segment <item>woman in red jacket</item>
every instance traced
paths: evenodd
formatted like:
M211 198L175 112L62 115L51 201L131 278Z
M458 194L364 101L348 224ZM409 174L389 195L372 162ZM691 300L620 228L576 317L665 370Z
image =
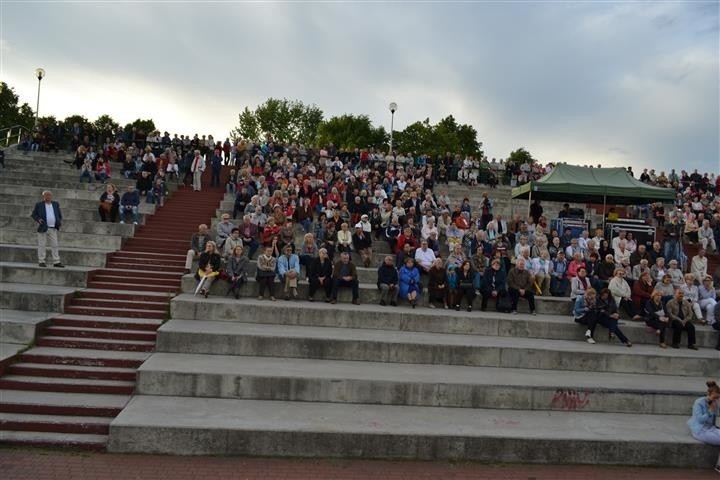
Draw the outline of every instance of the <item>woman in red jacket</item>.
M654 288L651 276L648 270L641 274L639 279L634 282L632 290L631 299L636 312L640 312L644 306L648 299L650 299Z

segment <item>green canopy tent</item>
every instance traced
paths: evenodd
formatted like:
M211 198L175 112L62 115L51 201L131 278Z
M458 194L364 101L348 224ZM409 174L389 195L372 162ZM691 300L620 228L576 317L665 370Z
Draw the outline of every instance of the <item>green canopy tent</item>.
M511 194L513 199L528 199L529 204L534 199L564 202L587 203L603 203L603 219L605 215L605 206L609 200L613 204L644 204L655 202L672 203L675 199L675 193L673 189L649 186L630 176L624 168L593 168L559 164L552 171L536 181L532 181L519 187L513 188Z

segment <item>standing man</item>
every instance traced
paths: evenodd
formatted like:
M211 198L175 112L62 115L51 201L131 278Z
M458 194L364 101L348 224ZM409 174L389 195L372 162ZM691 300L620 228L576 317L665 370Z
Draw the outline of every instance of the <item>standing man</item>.
M58 232L60 228L62 220L62 216L58 202L52 200L52 192L46 190L42 192L43 201L35 204L31 217L38 223L38 263L40 267L46 267L47 245L49 239L53 262L53 266L57 268L64 268L59 256Z
M205 168L205 161L201 155L200 150L195 150L194 157L192 161L190 170L193 176L193 191L201 191L201 176Z

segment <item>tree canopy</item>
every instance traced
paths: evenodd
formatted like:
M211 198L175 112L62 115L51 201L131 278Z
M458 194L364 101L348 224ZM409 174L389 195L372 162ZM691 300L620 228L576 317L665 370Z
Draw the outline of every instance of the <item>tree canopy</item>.
M368 116L364 115L347 115L336 116L322 122L319 127L317 139L319 144L325 145L332 144L339 148L348 149L375 147L379 148L388 144L389 136L382 126L375 128L372 124Z
M5 128L17 125L21 125L27 128L31 128L34 124L34 113L32 109L27 103L19 104L19 98L14 89L10 87L4 82L0 82L0 128Z
M276 141L284 143L298 142L304 144L313 144L316 139L319 127L323 119L323 112L316 105L305 105L302 101L270 98L263 103L259 105L252 111L248 106L239 114L239 124L230 134L235 138L242 138L254 141L265 140L269 135Z
M305 105L302 101L270 98L253 109L245 107L238 117L238 126L230 133L233 138L254 141L265 141L269 135L275 140L284 143L298 142L310 146L326 145L331 144L343 149L364 148L388 149L389 135L383 126L374 126L367 115L345 114L324 119L322 110L314 105ZM474 127L468 124L459 124L453 116L449 115L433 126L428 119L410 124L402 131L393 132L393 149L405 153L427 154L436 155L448 152L466 155L482 156L482 143L478 141L478 134Z
M532 165L536 160L532 156L529 151L523 148L520 148L512 152L511 152L507 160L507 161L511 161L518 165L522 164L526 162Z

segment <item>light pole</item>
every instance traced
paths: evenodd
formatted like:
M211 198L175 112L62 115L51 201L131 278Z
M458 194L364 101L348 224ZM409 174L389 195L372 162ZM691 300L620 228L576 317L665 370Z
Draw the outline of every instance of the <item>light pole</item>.
M41 82L45 75L45 70L41 68L37 68L35 71L35 74L38 80L38 89L37 98L36 111L35 126L37 126L39 117L39 104L40 90Z
M396 103L392 101L389 105L389 109L391 112L391 126L390 135L389 150L389 154L392 155L393 149L393 130L394 118L394 114L398 107Z

